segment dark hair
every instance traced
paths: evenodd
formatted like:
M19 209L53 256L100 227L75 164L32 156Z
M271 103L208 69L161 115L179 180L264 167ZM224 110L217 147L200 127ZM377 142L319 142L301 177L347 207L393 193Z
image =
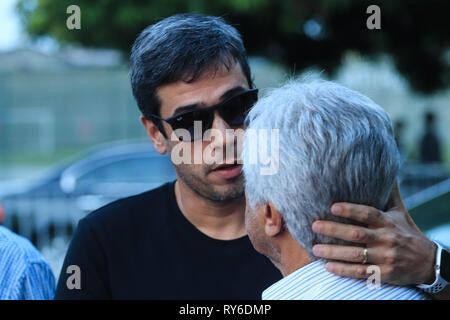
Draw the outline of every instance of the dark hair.
M252 87L251 71L248 63L245 49L239 32L232 26L226 23L222 18L195 14L177 14L162 20L159 22L144 29L137 38L132 48L131 55L131 83L134 97L144 117L153 121L149 115L154 114L159 115L160 103L155 91L159 86L181 80L188 82L194 81L207 70L213 67L218 68L222 65L229 69L238 61L250 87Z

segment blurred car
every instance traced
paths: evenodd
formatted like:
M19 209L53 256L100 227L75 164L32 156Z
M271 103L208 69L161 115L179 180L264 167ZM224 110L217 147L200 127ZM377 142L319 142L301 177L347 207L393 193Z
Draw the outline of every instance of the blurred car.
M4 215L4 224L20 234L33 238L37 237L50 228L73 228L79 219L88 213L112 201L158 187L163 184L176 178L173 166L168 156L161 155L154 150L152 144L148 142L120 143L109 144L94 148L78 159L53 169L46 175L20 192L12 192L0 195L0 207L3 207Z

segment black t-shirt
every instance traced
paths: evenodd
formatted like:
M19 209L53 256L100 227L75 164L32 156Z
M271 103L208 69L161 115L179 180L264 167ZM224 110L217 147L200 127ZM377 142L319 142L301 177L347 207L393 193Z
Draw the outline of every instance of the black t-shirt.
M262 291L272 284L281 279L281 274L266 257L256 252L247 236L232 240L219 240L211 238L201 232L186 219L177 206L173 181L151 191L114 202L90 214L79 222L66 256L57 287L55 298L60 299L260 299ZM76 284L76 274L80 275L81 289L68 289L67 283ZM67 273L69 265L79 266L79 273L70 268Z

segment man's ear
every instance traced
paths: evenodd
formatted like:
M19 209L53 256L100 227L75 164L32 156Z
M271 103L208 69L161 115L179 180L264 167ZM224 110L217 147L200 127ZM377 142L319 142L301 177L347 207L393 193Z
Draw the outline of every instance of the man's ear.
M165 138L158 128L153 122L153 121L147 119L142 115L141 114L140 119L153 145L157 152L161 154L165 154L167 152L167 148L165 140Z
M284 228L284 221L281 214L271 202L269 202L264 205L263 213L264 217L264 229L267 236L271 237L275 237L279 235L283 232Z

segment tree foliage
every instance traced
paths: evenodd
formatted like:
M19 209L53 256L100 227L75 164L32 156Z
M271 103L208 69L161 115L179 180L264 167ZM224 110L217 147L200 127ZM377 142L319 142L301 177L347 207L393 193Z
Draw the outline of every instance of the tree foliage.
M364 56L373 58L384 52L391 56L399 72L408 79L413 88L426 94L450 86L449 48L450 32L450 0L373 1L367 0L173 0L19 0L18 9L28 32L33 36L50 36L63 43L74 43L89 47L116 48L127 54L134 40L143 28L163 18L176 13L191 12L221 16L237 27L243 36L249 54L263 55L286 65L292 70L299 72L309 67L317 67L331 74L337 69L346 51L350 50L359 52ZM66 8L74 3L81 8L81 30L68 30L66 26ZM369 30L366 26L366 21L369 16L366 12L367 6L377 4L381 9L381 30Z

